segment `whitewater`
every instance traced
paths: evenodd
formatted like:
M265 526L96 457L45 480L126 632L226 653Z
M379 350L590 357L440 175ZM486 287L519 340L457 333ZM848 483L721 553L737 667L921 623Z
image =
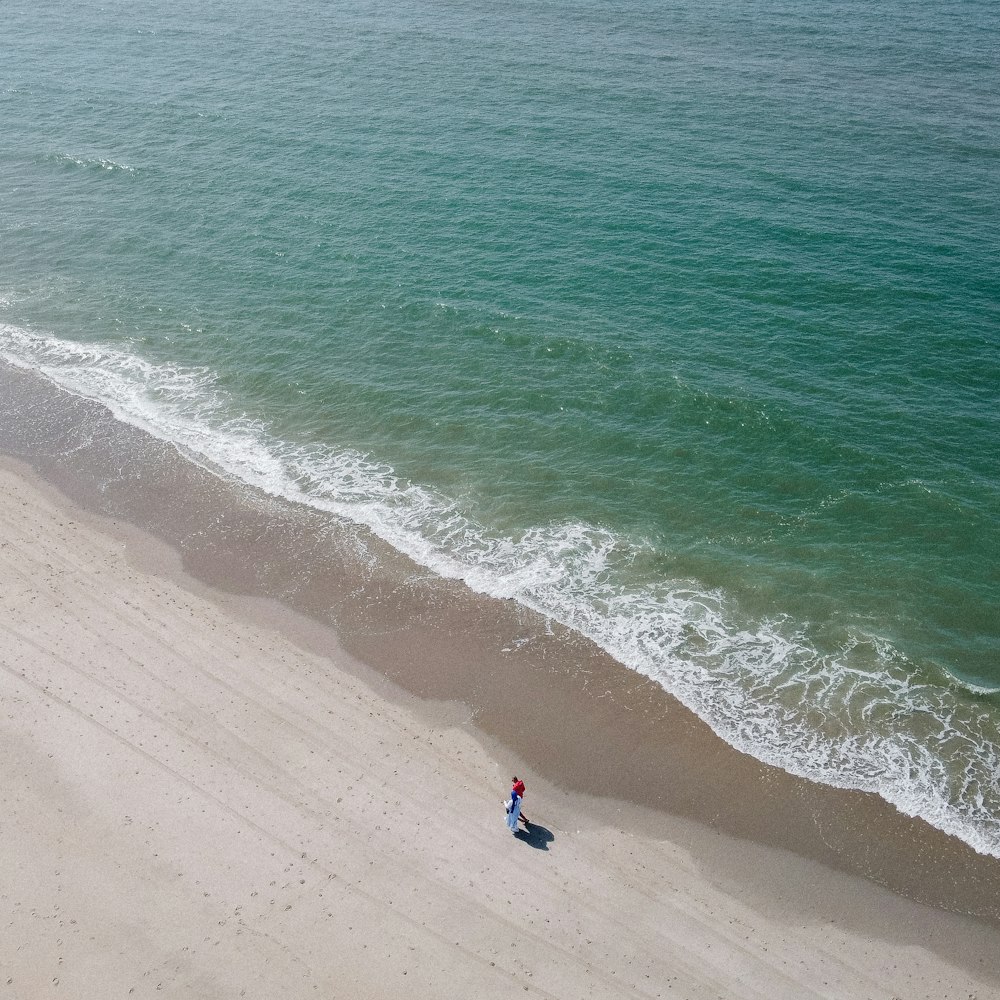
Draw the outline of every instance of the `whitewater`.
M244 413L210 368L151 362L130 351L105 344L72 341L0 323L0 357L9 364L41 375L66 391L101 403L118 419L173 445L182 455L221 476L280 500L306 505L362 527L439 576L460 580L477 593L517 602L585 636L629 668L658 682L736 749L797 775L838 787L875 792L907 815L920 817L985 854L1000 857L1000 801L994 777L1000 768L1000 733L990 691L941 681L920 669L889 641L857 623L839 649L821 651L811 644L805 624L780 613L765 620L750 620L733 595L690 579L661 578L651 572L654 542L578 520L529 526L515 536L501 534L463 511L460 503L429 486L406 479L375 457L326 443L300 443L277 436L264 418Z

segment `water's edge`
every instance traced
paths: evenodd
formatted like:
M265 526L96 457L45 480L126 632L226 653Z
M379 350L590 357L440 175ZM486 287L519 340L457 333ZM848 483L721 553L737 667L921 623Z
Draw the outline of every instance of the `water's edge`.
M794 623L733 620L725 595L683 580L658 580L635 589L622 584L616 569L642 556L614 534L582 523L540 526L519 540L497 536L467 518L454 503L357 454L315 450L280 441L250 419L233 417L205 373L155 365L112 347L67 342L0 324L0 357L21 370L38 374L81 400L91 399L120 421L182 451L191 460L273 498L301 505L331 523L351 523L444 580L457 581L484 597L511 601L577 634L678 699L732 747L789 773L835 787L876 793L908 816L918 816L984 854L1000 857L1000 822L979 790L989 788L1000 762L1000 739L994 715L979 709L978 697L913 678L912 665L878 637L853 635L837 656L817 651L796 632ZM949 746L948 757L935 755L934 746Z
M104 407L62 391L30 373L0 365L0 450L29 465L78 504L154 533L181 553L187 572L223 590L273 597L336 628L347 650L417 695L466 702L483 733L513 747L539 774L570 790L612 797L698 820L728 833L784 847L838 869L859 874L922 902L1000 922L1000 879L995 862L921 821L907 818L876 797L822 786L784 773L733 750L655 684L623 668L594 645L511 602L476 595L459 582L435 579L366 533L306 507L273 500L191 464L172 447L114 419ZM511 704L516 706L518 725L510 729Z

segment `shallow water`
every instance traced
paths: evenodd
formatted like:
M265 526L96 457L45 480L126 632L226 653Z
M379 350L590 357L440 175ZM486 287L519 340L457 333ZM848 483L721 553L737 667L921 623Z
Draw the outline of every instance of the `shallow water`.
M975 3L894 2L872 11L841 5L636 4L616 13L586 2L481 9L465 2L379 6L278 1L266 5L69 4L8 13L0 46L0 105L5 119L0 197L0 351L240 479L357 521L437 572L519 601L585 633L626 664L657 679L736 746L797 773L879 794L992 854L1000 851L998 610L1000 283L994 256L1000 211L998 14Z

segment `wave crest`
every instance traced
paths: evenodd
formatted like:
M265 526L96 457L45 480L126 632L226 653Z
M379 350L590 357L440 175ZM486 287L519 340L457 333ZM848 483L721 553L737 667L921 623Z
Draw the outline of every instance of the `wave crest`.
M100 157L80 157L65 153L60 153L51 157L55 162L63 165L91 170L125 174L133 177L139 172L137 167L116 161L112 159Z
M177 446L194 459L275 496L308 505L369 528L374 534L441 576L461 580L477 592L518 602L583 634L627 666L657 681L737 749L796 774L840 787L876 792L908 815L919 816L985 854L1000 857L1000 801L993 779L1000 766L998 715L980 699L964 698L955 688L919 679L913 664L887 642L857 630L833 654L817 651L790 620L748 622L727 595L686 580L662 579L635 568L652 554L648 546L593 525L570 522L529 527L518 537L502 537L466 516L451 500L354 451L280 440L262 423L237 414L208 369L153 364L123 350L96 344L73 343L0 323L0 357L40 373L71 392L102 402L115 416Z

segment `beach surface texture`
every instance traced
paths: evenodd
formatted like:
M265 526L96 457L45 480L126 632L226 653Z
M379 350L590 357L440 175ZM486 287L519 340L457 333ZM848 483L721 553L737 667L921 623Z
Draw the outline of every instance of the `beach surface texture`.
M151 537L79 509L18 466L0 472L0 755L3 841L0 857L0 996L28 1000L53 997L490 997L959 998L999 996L994 926L929 907L784 851L734 839L696 824L562 791L553 782L528 780L529 831L511 837L500 805L519 760L481 735L461 706L416 701L337 649L334 636L265 601L215 592L184 575L176 554Z
M996 254L1000 224L1000 4L929 0L861 4L714 0L512 3L340 0L53 2L4 5L0 58L0 1000L224 997L479 998L495 996L1000 1000L1000 284ZM509 830L503 808L515 774L524 779L530 830Z

